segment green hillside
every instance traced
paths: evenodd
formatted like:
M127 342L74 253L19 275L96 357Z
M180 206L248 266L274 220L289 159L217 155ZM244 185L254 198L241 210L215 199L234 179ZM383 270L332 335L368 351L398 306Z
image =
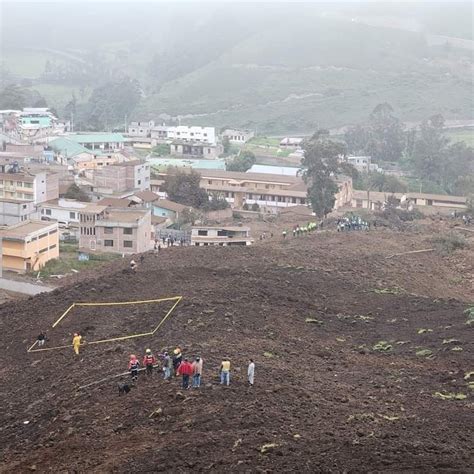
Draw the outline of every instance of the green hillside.
M55 4L53 9L48 3L6 3L3 12L5 31L2 49L3 77L37 90L61 114L74 95L78 110L89 100L94 89L126 76L140 81L141 102L126 116L137 119L181 116L185 122L222 126L228 125L252 128L267 134L306 133L320 126L331 128L362 121L378 102L390 102L401 120L416 121L441 112L447 119L467 120L472 116L472 39L468 33L472 26L469 4L440 3L435 7L415 2L409 7L392 5L387 8L369 3L345 4L245 4L211 3L202 8L196 4L146 3L135 9L126 3L91 3L86 10L81 3ZM122 117L106 121L111 126L122 126ZM463 38L464 43L450 43L448 36Z

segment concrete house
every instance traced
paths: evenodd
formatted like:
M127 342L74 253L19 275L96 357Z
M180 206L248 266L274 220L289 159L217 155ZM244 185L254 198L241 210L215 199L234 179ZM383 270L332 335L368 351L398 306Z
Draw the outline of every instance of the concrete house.
M243 245L249 245L253 242L250 236L250 229L247 227L232 226L224 227L217 227L197 226L192 228L191 237L191 245L198 246L203 246L216 245L220 246Z
M178 140L184 142L201 142L215 145L217 141L216 135L214 127L188 126L155 126L151 131L152 144L161 143L169 143L175 140Z
M242 209L244 205L251 206L256 203L263 212L272 213L277 213L283 208L304 204L307 204L307 187L300 176L280 175L265 173L236 172L213 170L199 170L201 177L200 186L210 194L215 193L222 195L234 209ZM336 195L335 209L350 204L352 196L352 181L349 177L342 177L335 178L339 191ZM163 176L167 173L159 174Z
M222 133L222 137L228 139L230 143L235 144L243 144L247 142L252 139L255 135L253 131L245 130L227 129Z
M134 121L129 124L128 129L128 135L133 137L151 138L151 132L155 125L155 121Z
M174 140L170 146L170 151L171 155L190 157L197 158L214 159L218 158L223 151L223 146L219 144L214 144L199 142L195 142L178 140Z
M56 220L60 226L66 227L79 225L79 212L86 210L90 212L96 211L97 213L106 208L95 203L83 202L70 199L61 198L42 203L38 206L42 220Z
M36 204L49 200L58 198L59 192L59 183L58 174L45 172L41 171L37 172L32 171L24 172L0 173L0 198L13 199L32 201Z
M183 211L190 207L165 199L160 199L153 202L153 215L159 217L164 217L168 219L172 222L176 222L179 218L179 216Z
M13 199L8 199L0 198L0 225L5 225L10 226L24 221L38 219L38 213L35 205L33 201L28 201Z
M142 191L150 188L150 164L139 160L134 160L121 163L117 163L95 170L93 176L93 185L95 193L106 195L111 195L128 191L131 193L135 191Z
M107 208L100 212L96 210L85 210L80 212L80 229L79 246L84 251L93 251L126 254L131 254L145 252L151 249L153 236L151 221L151 212L148 210L118 209Z
M58 227L57 223L49 223L38 221L25 221L6 228L0 229L0 236L2 240L1 255L2 253L2 265L3 269L9 270L21 273L39 270L47 262L52 259L58 258L59 254L59 246Z

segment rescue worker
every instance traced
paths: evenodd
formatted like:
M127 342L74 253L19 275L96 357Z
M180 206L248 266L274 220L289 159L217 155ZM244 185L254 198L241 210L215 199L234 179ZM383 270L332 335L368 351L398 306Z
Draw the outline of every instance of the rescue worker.
M135 354L131 354L128 366L128 370L130 371L132 382L136 382L138 378L138 370L140 366L140 363L137 358Z
M192 384L193 388L199 388L201 384L201 379L203 366L203 362L202 358L198 357L196 357L196 358L192 365L193 371L193 377Z
M221 364L219 372L220 372L220 384L229 386L230 382L230 366L231 364L229 359L228 358L224 358Z
M132 259L130 263L130 268L133 273L136 273L137 267L137 266L136 262Z
M46 338L45 332L43 331L38 335L37 339L37 343L38 347L40 347L44 346Z
M173 364L174 372L177 376L177 372L179 367L182 362L182 353L180 348L178 346L173 352L174 356L173 357Z
M74 351L76 355L79 355L80 346L82 338L78 333L74 333L72 342Z
M143 359L143 365L146 369L146 372L147 376L151 376L153 372L153 367L156 362L156 359L152 353L151 349L146 349L146 351L145 355Z
M169 352L165 352L163 355L163 367L164 379L168 381L171 377L172 370L173 364L171 358L168 353Z
M186 357L183 362L179 365L178 370L178 375L182 375L182 388L185 389L189 389L189 381L190 377L193 373L193 368L191 364Z
M248 382L249 386L253 387L254 381L255 364L253 360L254 359L249 359L249 363L247 373Z

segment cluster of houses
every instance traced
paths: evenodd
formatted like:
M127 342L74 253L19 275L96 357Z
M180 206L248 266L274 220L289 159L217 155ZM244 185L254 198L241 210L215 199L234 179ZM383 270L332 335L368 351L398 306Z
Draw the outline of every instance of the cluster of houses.
M253 131L226 129L219 136L213 127L155 125L153 121L130 123L127 134L115 133L72 133L46 109L25 109L21 111L0 111L0 230L2 265L4 269L20 272L37 271L48 261L58 257L60 240L73 240L79 243L80 256L97 252L110 252L124 255L139 253L150 250L178 226L187 211L197 211L170 200L162 188L171 165L187 172L194 168L200 173L200 186L210 195L217 195L229 202L229 208L208 215L209 220L231 219L234 211L250 218L256 214L277 214L295 206L308 206L306 185L298 168L302 156L301 139L286 137L279 146L290 149L295 158L295 166L279 166L255 165L246 172L225 171L225 161L219 158L224 140L234 144L244 144L253 137ZM208 219L200 219L201 225L194 226L190 233L190 243L195 246L218 245L248 245L252 243L249 228L238 225L212 227L204 225ZM388 196L367 195L352 189L352 179L343 176L335 179L339 187L334 208L353 207L379 208ZM466 198L414 195L397 197L402 201L418 205L457 208L466 207ZM169 155L162 163L150 155L144 159L137 159L136 147L151 148L162 144L169 147ZM370 157L351 157L353 164L362 171L374 170Z

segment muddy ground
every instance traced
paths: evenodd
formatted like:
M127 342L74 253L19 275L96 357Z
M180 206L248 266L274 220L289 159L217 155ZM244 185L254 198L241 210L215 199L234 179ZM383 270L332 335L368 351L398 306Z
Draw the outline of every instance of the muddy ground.
M472 466L473 397L465 375L474 370L472 326L467 325L465 309L473 299L473 252L466 249L446 257L436 252L388 258L399 251L427 248L432 231L420 232L321 233L295 239L276 240L245 248L174 248L147 257L135 276L128 273L126 261L112 263L89 275L81 274L56 291L0 306L1 381L0 472L154 472L159 471L354 472L407 470L469 472ZM83 347L79 358L69 349L31 353L25 352L42 328L47 328L50 341L67 338L76 330L105 335L152 327L165 311L163 307L75 314L56 334L50 325L74 302L139 300L183 295L173 315L154 336ZM178 346L189 356L200 355L204 360L203 387L199 390L181 391L178 380L163 382L157 372L150 380L143 376L129 394L119 398L115 379L83 389L78 387L125 370L130 352L141 354L147 346L156 352ZM231 357L232 386L220 387L216 375L223 356ZM250 356L256 363L256 383L252 389L245 385L246 366ZM454 393L459 399L444 399Z

